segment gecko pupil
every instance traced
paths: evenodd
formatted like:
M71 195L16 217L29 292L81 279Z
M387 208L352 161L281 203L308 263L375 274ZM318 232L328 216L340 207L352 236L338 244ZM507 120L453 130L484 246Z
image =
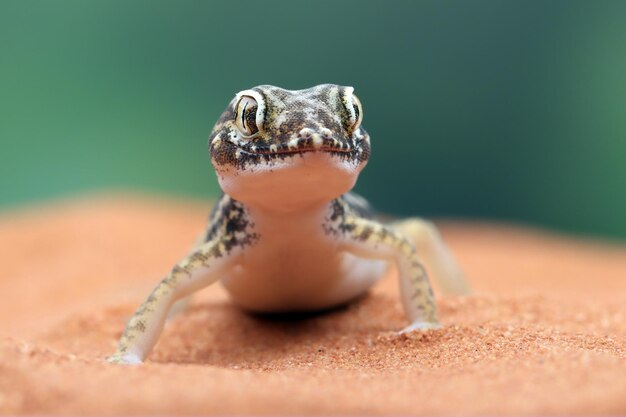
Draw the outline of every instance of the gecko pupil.
M258 128L256 124L256 120L257 106L253 105L248 107L244 112L245 121L244 125L251 134L258 132Z
M246 102L242 111L241 118L242 126L243 126L245 130L247 130L246 117L245 118L246 113L246 109L249 103L247 102Z

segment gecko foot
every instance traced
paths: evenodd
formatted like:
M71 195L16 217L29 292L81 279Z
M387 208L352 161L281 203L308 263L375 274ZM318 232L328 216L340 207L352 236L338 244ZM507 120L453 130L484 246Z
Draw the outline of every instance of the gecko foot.
M415 322L398 332L399 335L406 334L415 331L420 331L433 330L442 328L442 325L440 323L426 322Z
M109 363L123 365L138 365L142 364L142 360L137 356L133 354L123 354L117 353L106 358L106 360Z

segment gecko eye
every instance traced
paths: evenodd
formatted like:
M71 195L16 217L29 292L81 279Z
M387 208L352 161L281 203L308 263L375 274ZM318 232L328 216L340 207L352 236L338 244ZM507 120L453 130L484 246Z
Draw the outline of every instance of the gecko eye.
M358 129L361 123L363 116L363 112L361 103L357 96L353 92L353 87L347 87L345 93L343 97L343 101L346 108L348 112L348 124L349 130L353 132Z
M241 95L241 96L237 104L235 118L235 123L239 131L246 137L250 137L258 133L259 129L257 123L258 119L257 114L259 106L257 101L254 97L247 95Z
M352 128L353 131L359 128L361 124L363 116L363 112L361 103L357 96L353 94L352 97L352 104L354 111L355 116Z

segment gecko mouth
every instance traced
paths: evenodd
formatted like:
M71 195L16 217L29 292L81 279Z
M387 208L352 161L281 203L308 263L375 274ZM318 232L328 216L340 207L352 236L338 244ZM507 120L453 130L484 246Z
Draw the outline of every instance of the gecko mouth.
M244 146L238 146L239 150L248 154L261 155L274 155L278 156L292 154L301 154L309 152L324 152L334 154L348 154L355 151L356 146L333 139L315 140L317 138L309 138L305 139L294 140L286 143L267 145L261 145L247 144Z
M302 154L312 152L337 153L342 154L348 154L354 151L351 149L343 149L331 147L307 147L291 148L287 147L277 146L275 149L273 148L266 147L262 149L257 147L254 151L249 148L239 148L244 152L249 154L260 155L276 155L276 156L292 154Z
M214 166L227 165L234 165L242 168L250 165L262 163L270 164L279 160L308 155L326 155L342 161L362 162L367 160L369 156L369 147L366 140L359 138L347 138L343 141L339 141L333 138L323 138L323 140L314 137L300 138L275 144L259 141L242 142L228 141L212 143L210 150Z

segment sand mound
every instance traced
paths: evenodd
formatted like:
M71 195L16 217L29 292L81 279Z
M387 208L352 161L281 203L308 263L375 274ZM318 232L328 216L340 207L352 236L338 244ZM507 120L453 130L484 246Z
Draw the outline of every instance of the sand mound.
M494 225L444 224L443 232L474 285L475 294L469 297L439 296L443 330L400 337L395 332L405 325L394 277L390 276L359 302L324 314L295 317L259 317L245 314L232 305L218 284L199 293L188 310L171 320L148 363L139 367L123 367L106 364L101 359L112 352L128 317L166 270L185 252L205 223L209 203L178 202L118 195L66 202L27 212L10 212L0 216L0 251L4 270L0 276L0 292L6 296L0 304L0 413L8 414L396 414L626 414L626 248L566 238L538 232Z

